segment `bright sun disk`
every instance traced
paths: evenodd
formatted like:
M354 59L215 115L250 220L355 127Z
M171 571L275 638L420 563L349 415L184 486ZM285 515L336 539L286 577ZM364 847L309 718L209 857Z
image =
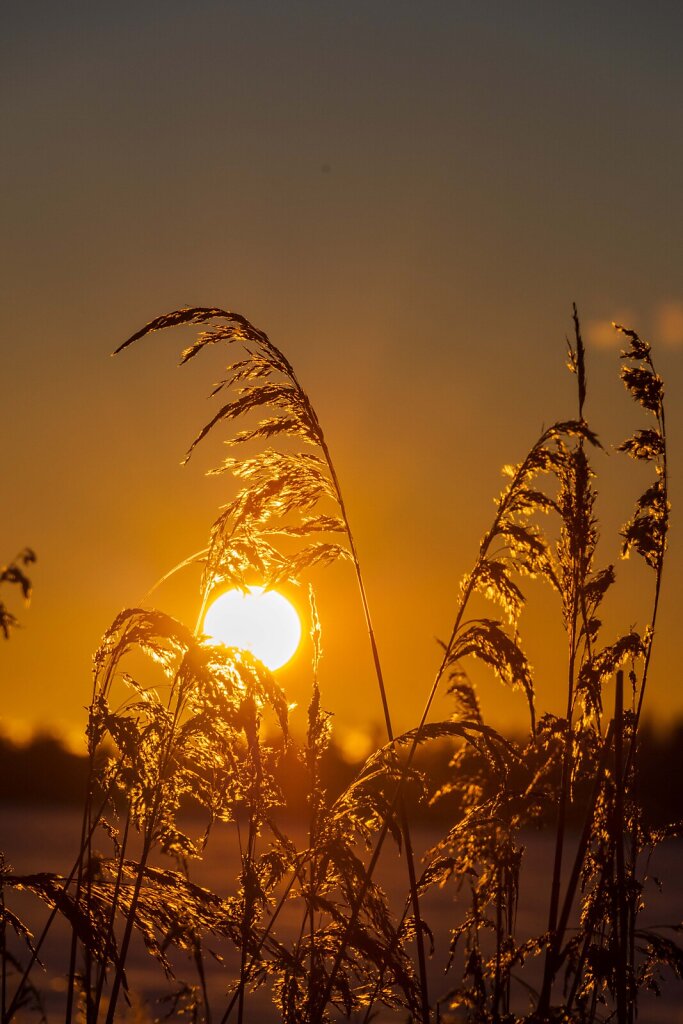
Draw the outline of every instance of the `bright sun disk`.
M272 671L281 667L289 661L298 647L301 637L301 625L297 612L289 601L275 590L266 590L260 586L249 586L246 593L235 589L223 593L210 604L204 619L203 631L212 641L231 647L248 650Z

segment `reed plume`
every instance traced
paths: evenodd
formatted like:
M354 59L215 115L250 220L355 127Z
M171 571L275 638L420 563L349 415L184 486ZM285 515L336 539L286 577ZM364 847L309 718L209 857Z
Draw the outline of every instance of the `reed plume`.
M88 788L77 854L71 872L22 874L0 861L1 1024L40 1009L33 971L57 916L70 926L65 1019L114 1023L130 993L131 950L141 942L167 980L168 1015L210 1022L245 1021L253 989L268 987L280 1019L293 1024L372 1017L377 1004L426 1023L447 1007L474 1024L528 1024L559 1020L590 1024L606 1017L633 1024L641 990L658 986L665 967L683 977L683 952L667 929L641 926L649 852L676 828L656 830L645 821L638 797L638 735L656 629L669 521L664 389L647 343L634 331L619 327L629 344L622 354L624 387L650 419L617 449L652 468L654 477L621 532L623 558L636 553L654 574L648 627L605 637L602 603L618 583L618 568L598 563L599 499L595 461L603 445L585 418L588 395L586 356L576 307L567 363L577 383L577 416L545 428L521 462L504 468L505 485L469 571L462 577L451 626L417 725L395 736L359 557L330 450L313 406L285 355L241 314L204 306L155 318L120 347L119 351L152 332L174 326L209 325L180 356L183 364L214 344L240 347L214 391L222 405L191 444L186 457L213 431L253 414L261 418L230 436L230 444L263 443L257 455L226 459L213 471L234 476L238 490L211 525L208 546L190 560L202 564L199 625L214 588L301 581L311 568L344 559L352 563L358 584L388 737L340 792L329 792L323 774L333 730L321 683L322 629L313 590L309 588L312 661L305 737L292 735L288 698L270 671L248 652L216 645L163 611L129 607L116 617L96 651L88 726ZM541 580L555 600L566 638L563 715L543 711L522 639L528 578ZM554 829L554 853L545 929L521 934L518 916L526 861L524 831L544 827ZM446 979L436 1001L427 988L425 938L431 936L420 903L431 891L449 886L459 893L445 956ZM512 740L488 725L467 668L472 658L516 693L526 710L527 734ZM204 858L218 824L232 828L240 845L240 870L225 892L214 892L192 881L192 864ZM451 808L443 834L433 841L418 874L412 848L409 808ZM287 834L285 777L292 763L307 782L307 817L303 842ZM387 839L406 855L407 885L397 911L376 877ZM29 892L49 908L45 927L35 939L11 907L13 891ZM30 551L1 571L0 579L29 593ZM447 743L447 775L438 781L422 768L421 756ZM223 1000L217 1007L207 975L209 953L215 950L226 975ZM430 719L439 692L451 698L452 715L441 722ZM300 922L293 938L281 928L286 909ZM189 805L202 813L190 829L182 812ZM2 605L0 625L6 636L14 620ZM567 841L569 822L579 820L578 844ZM190 979L178 976L178 957L194 972Z

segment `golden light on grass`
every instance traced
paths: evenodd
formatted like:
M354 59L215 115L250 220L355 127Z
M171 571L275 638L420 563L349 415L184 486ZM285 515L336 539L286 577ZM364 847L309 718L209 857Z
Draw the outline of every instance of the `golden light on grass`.
M599 520L592 454L602 444L583 416L587 382L583 337L574 305L574 343L568 341L568 365L577 382L576 416L546 426L523 459L510 467L494 513L457 591L449 641L442 646L418 724L395 735L362 574L340 486L318 417L286 356L243 316L213 307L184 308L154 319L119 348L164 328L223 320L181 353L185 363L214 342L237 343L246 350L217 388L233 394L198 434L190 451L215 428L260 410L261 420L229 437L230 443L263 440L263 451L215 467L232 474L237 492L210 527L208 546L180 565L203 563L201 600L217 578L304 581L309 569L349 558L354 567L390 744L368 720L341 736L342 756L365 761L350 783L326 773L325 759L341 745L319 687L320 627L313 590L310 595L311 692L304 743L290 726L288 694L269 674L292 658L303 634L297 613L281 593L258 586L224 592L212 601L202 626L209 640L230 646L222 657L188 626L163 610L132 607L118 613L95 656L95 682L88 723L88 784L81 849L68 880L47 871L20 876L1 871L4 926L0 952L2 1022L21 1020L41 942L24 970L5 939L24 945L27 930L4 905L5 895L19 889L54 907L42 937L59 911L71 929L65 1016L70 1020L82 985L92 1021L115 1024L129 961L143 945L166 968L166 935L181 954L194 947L200 983L175 1005L198 1020L211 1020L203 942L223 941L240 973L221 1019L254 1017L247 1000L266 972L277 1019L321 1023L342 1004L349 1018L385 1010L428 1024L439 1015L428 986L423 895L465 877L469 881L445 946L453 1005L476 1006L476 1021L512 1019L534 991L529 1009L534 1020L633 1021L637 991L666 970L680 975L681 949L655 927L635 929L646 864L657 840L634 788L640 754L638 735L659 604L669 519L668 458L663 385L646 340L622 326L621 379L648 419L616 449L650 468L649 483L620 532L622 557L637 553L654 572L643 634L632 629L605 644L600 618L602 600L616 583L615 567L598 561ZM525 610L524 579L533 575L559 596L559 616L566 633L561 680L567 684L567 718L543 708L518 627ZM151 867L156 854L203 857L215 819L235 827L240 856L229 898L191 884L184 871ZM524 694L529 732L509 739L486 723L477 691L461 662L471 657L495 672L501 683ZM523 859L526 831L546 822L555 853L547 859L548 900L534 911L519 900L536 862ZM405 890L384 892L372 879L389 837L402 844L406 862ZM128 657L143 654L162 666L174 683L162 691L124 670ZM113 843L108 876L91 892L86 883L92 836ZM431 846L419 883L410 833L420 797ZM197 837L180 818L188 794L209 819ZM447 718L435 721L436 700L445 691L453 703ZM138 861L131 858L128 823L143 836ZM524 958L535 961L532 986L516 974ZM125 831L105 822L127 806ZM625 669L631 670L632 704L624 706ZM20 570L8 569L0 581L23 585ZM114 681L122 677L129 695L112 700ZM570 837L573 821L583 822L579 844ZM609 955L608 970L596 976L592 966ZM614 712L605 699L614 676ZM94 967L80 979L81 955ZM513 983L519 980L526 992L517 1003ZM249 650L259 661L236 656L236 649ZM19 985L5 984L20 965ZM455 957L451 935L464 937ZM270 446L272 437L284 440L284 451Z
M260 586L249 586L247 593L234 589L223 593L210 604L204 620L203 632L215 642L249 651L273 671L282 667L292 658L299 645L302 631L299 617L293 605L281 594L274 590L266 590Z

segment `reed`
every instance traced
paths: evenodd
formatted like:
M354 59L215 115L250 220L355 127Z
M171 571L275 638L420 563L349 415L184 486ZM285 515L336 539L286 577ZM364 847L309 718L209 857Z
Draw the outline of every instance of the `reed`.
M592 454L603 446L587 421L586 357L576 307L567 361L577 383L577 418L547 427L518 465L505 467L507 481L469 571L463 576L450 630L415 727L396 736L365 582L335 463L314 407L285 354L243 316L215 307L178 310L149 322L116 351L168 327L200 326L199 336L180 356L184 364L213 344L238 351L213 393L221 405L188 449L187 458L205 437L240 420L230 444L259 446L256 455L227 458L214 472L231 476L237 487L211 526L207 546L182 565L201 565L198 624L192 629L162 611L129 607L115 618L96 653L88 727L89 773L81 836L71 873L23 875L0 863L1 1020L5 1024L38 1009L35 968L54 920L64 918L72 933L66 959L65 1019L114 1024L134 999L127 976L132 948L142 942L167 979L170 1018L244 1023L257 989L268 989L280 1020L293 1023L372 1018L378 1004L426 1024L451 1011L472 1022L634 1021L641 989L655 986L664 967L683 975L683 953L666 931L639 926L648 853L666 834L647 827L637 798L638 738L660 599L669 512L664 391L647 343L624 327L623 383L649 421L617 448L652 468L653 478L622 531L622 555L636 553L653 572L652 605L647 629L606 639L600 618L602 602L617 582L616 567L598 565L598 496ZM340 794L328 793L322 779L332 728L321 685L322 629L310 581L311 693L304 739L291 730L289 700L270 671L249 653L206 643L198 628L215 587L304 582L320 566L347 560L356 579L387 737ZM538 578L554 597L566 635L565 712L561 717L539 709L533 673L522 644L525 579ZM517 915L525 863L524 830L544 824L555 832L545 931L519 935ZM511 741L487 724L465 666L475 658L520 695L528 711L527 737ZM450 885L460 894L446 957L446 980L435 998L428 985L424 896ZM215 893L192 881L192 869L209 851L217 823L232 829L240 850L240 872ZM417 795L426 807L450 801L451 824L416 867L409 810ZM295 763L308 788L308 816L303 840L288 832L283 781L289 763ZM390 840L406 857L406 893L397 908L376 879ZM47 922L36 942L10 907L14 890L28 891L48 906ZM437 785L420 771L420 750L445 741L452 747L448 781ZM24 555L2 570L0 581L29 589ZM218 949L225 976L220 996L207 974L208 956ZM431 720L435 697L449 693L454 713L445 721ZM203 827L189 830L182 812L189 801L204 814ZM568 822L583 814L578 846L569 851ZM605 708L604 689L616 676L614 711ZM185 981L175 978L179 961L194 973ZM285 913L299 922L293 934L282 926ZM4 635L14 621L2 605ZM624 691L624 670L631 684L630 706Z

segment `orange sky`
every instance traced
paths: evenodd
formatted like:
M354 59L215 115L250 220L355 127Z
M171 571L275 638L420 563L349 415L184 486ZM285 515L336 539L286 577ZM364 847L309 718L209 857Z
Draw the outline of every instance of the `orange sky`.
M573 381L564 368L564 339L576 299L591 343L587 415L606 443L643 424L616 379L618 346L603 325L622 317L654 340L656 361L667 382L674 522L649 707L662 720L683 713L677 642L683 561L677 518L681 464L683 140L679 131L683 73L678 53L683 17L677 3L626 11L618 4L582 5L431 3L164 3L97 5L82 3L12 3L4 13L2 40L2 260L0 316L3 503L0 508L0 560L29 543L38 551L33 605L19 614L25 627L0 648L3 720L81 732L90 688L90 657L103 631L121 607L136 603L168 568L203 545L217 507L231 496L227 481L201 475L222 453L216 443L180 469L184 449L213 409L205 399L223 364L219 351L178 371L179 335L159 335L112 361L112 349L150 317L185 304L215 304L243 312L287 353L312 396L332 447L357 535L397 725L413 724L437 664L436 636L447 636L460 575L469 568L492 513L502 463L519 460L545 424L574 413ZM324 630L323 692L343 731L381 717L350 570L343 565L315 575ZM529 613L529 649L543 703L560 712L557 616L548 621L543 595ZM616 556L615 532L645 480L625 459L600 457L606 560ZM648 577L629 563L607 621L613 631L646 623ZM190 571L155 594L156 604L194 622L198 579ZM480 675L493 724L519 721L523 701ZM310 678L303 655L282 676L293 698L305 703Z

